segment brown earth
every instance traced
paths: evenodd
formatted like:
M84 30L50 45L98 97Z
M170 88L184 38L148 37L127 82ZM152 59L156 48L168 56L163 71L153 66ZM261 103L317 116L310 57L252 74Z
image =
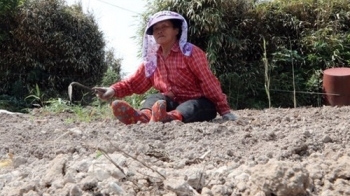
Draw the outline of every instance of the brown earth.
M349 119L350 107L335 107L325 106L317 108L246 110L232 111L240 117L237 121L222 121L219 117L212 122L193 123L185 124L181 122L140 124L126 126L112 118L90 122L74 122L71 113L52 114L36 111L30 114L11 113L4 111L0 112L1 123L0 130L0 196L30 196L131 195L177 195L288 196L318 195L325 196L350 195L350 148Z

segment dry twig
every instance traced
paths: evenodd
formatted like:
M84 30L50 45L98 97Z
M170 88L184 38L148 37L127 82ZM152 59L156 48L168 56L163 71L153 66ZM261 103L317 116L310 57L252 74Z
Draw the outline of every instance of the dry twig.
M127 176L123 169L116 163L115 162L108 154L106 151L99 147L96 149L99 150L106 158L108 160L115 166L126 176Z
M166 177L156 170L152 168L145 163L141 161L135 157L129 154L122 150L118 147L115 146L117 150L118 151L125 155L126 156L133 159L134 160L140 163L147 168L158 174L164 179L166 179ZM110 141L111 145L114 145L111 143Z

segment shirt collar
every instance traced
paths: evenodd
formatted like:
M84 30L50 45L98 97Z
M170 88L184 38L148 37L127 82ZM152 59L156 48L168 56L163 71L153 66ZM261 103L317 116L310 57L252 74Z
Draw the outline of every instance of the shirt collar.
M178 42L177 42L172 46L171 51L176 52L176 53L180 51L180 47ZM159 45L158 51L157 49L157 54L161 54L162 53L162 49Z

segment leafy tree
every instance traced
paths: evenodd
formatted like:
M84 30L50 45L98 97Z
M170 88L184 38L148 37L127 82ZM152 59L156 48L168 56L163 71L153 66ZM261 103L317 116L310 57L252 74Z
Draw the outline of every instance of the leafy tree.
M13 18L13 14L14 14L18 6L23 3L23 0L0 0L0 43L5 39L8 37L9 27L10 29L11 19Z
M84 14L81 5L66 6L64 0L28 0L20 8L14 17L12 24L11 22L10 36L0 47L0 83L3 84L0 88L2 93L18 97L25 97L36 86L49 97L62 95L66 95L68 85L73 81L77 81L87 85L94 85L101 82L104 73L106 72L108 64L105 57L105 43L103 39L103 34L99 29L92 13Z
M7 14L5 13L11 12L16 9L18 5L19 5L24 1L22 0L0 0L0 12L1 16L3 14Z

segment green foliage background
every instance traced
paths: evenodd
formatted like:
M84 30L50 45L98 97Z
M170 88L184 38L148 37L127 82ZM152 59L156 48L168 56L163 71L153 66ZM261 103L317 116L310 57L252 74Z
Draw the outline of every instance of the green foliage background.
M189 24L189 41L197 45L206 51L213 71L219 78L233 108L261 108L268 107L268 101L264 87L265 80L264 76L265 68L263 60L266 52L270 82L271 101L273 107L293 107L293 101L293 76L294 74L295 90L307 92L322 92L322 70L332 67L350 66L350 35L349 31L350 25L350 5L348 0L324 0L320 1L308 0L278 0L258 3L254 1L243 0L149 0L147 10L144 16L144 22L148 16L158 11L165 10L170 10L178 12L184 16ZM324 102L322 96L308 93L297 93L297 106L304 106L308 105L319 106ZM263 40L267 41L265 51L263 45Z
M269 89L272 107L294 107L293 90L310 93L296 93L297 106L318 106L323 104L323 97L311 92L322 92L322 70L332 67L350 67L350 5L348 0L277 0L258 3L253 0L148 0L147 8L140 18L139 34L138 39L141 46L146 21L148 17L161 10L170 10L178 12L184 16L189 24L189 41L206 51L212 70L219 79L232 107L236 109L249 108L264 108L269 106L265 85L267 72L270 83ZM22 106L18 101L26 97L47 98L67 97L67 87L71 81L78 81L88 86L103 85L107 86L121 79L120 72L121 59L116 59L113 55L113 50L106 50L103 34L98 28L93 15L83 13L81 5L66 6L63 0L0 0L0 105ZM137 107L145 95L135 95L125 98ZM3 98L17 104L3 103ZM80 96L84 97L86 92L80 92Z

